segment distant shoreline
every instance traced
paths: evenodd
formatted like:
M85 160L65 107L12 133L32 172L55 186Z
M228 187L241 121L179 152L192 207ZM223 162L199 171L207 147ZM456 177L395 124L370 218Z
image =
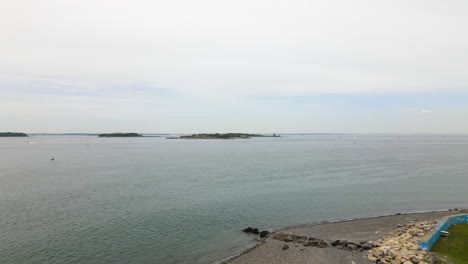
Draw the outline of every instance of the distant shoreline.
M28 137L28 135L24 133L20 132L0 132L0 137Z
M113 138L120 137L145 137L141 134L135 133L107 133L103 134L99 134L98 137L102 138L103 137Z
M194 134L186 136L180 136L180 139L248 139L254 137L280 137L280 135L274 134L270 135L258 134L238 133L213 133L211 134Z
M468 136L468 133L278 133L278 135L287 136L291 135L294 136L353 136L351 135L360 136L420 136ZM67 133L41 133L35 132L37 133L25 133L29 136L97 136L101 133L81 133L77 132ZM149 135L156 136L161 136L184 135L189 135L192 133L139 133L145 136ZM273 133L265 133L265 135L271 134Z

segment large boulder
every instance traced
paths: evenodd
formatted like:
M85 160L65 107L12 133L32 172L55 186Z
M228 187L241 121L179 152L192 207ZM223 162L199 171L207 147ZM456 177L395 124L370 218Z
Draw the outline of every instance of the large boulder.
M367 243L362 244L362 248L365 250L369 250L373 248L373 245L371 243L367 242Z
M252 233L253 229L252 227L248 227L244 229L243 232L248 233Z
M345 248L353 251L356 250L358 250L361 246L357 244L353 243L347 243Z
M257 228L248 227L244 229L243 232L248 233L257 234L257 235L261 233L259 232L258 228Z
M346 240L337 240L331 243L333 247L334 246L338 246L345 245L349 242Z
M268 231L261 231L260 233L260 237L263 238L265 238L269 236L270 232Z

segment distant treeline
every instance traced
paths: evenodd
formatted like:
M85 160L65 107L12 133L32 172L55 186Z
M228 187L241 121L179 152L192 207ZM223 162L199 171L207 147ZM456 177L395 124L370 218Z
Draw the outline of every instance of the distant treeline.
M252 134L244 133L215 133L213 134L195 134L188 136L182 136L179 138L184 139L226 139L243 138L248 139L246 138L257 137L278 137L280 136L275 134L271 135Z
M24 133L18 132L0 132L0 137L28 137L28 135Z
M99 134L99 137L143 137L143 135L136 133L109 133L105 134Z
M95 133L94 134L88 133L31 133L28 135L45 136L96 136L99 134Z

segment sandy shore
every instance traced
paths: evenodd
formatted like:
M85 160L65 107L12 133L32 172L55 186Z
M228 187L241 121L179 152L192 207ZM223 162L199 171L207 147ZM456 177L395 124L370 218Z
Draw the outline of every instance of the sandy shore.
M375 241L396 230L398 224L404 224L412 220L417 221L434 221L444 216L454 214L454 212L444 211L440 212L433 212L396 215L373 218L319 224L301 227L285 229L277 232L323 239L329 243L339 239L358 243L364 241ZM295 243L291 242L285 242L274 239L270 236L260 245L226 262L232 264L261 264L288 263L292 264L297 263L324 264L349 264L354 262L356 264L371 264L373 262L365 258L364 252L355 252L338 249L330 246L325 248L311 247L302 248ZM286 243L290 248L286 250L281 250Z

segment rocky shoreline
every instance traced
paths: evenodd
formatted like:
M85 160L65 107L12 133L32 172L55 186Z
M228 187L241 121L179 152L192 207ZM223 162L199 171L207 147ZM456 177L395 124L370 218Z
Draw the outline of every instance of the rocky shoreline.
M260 263L300 263L323 264L369 264L373 263L404 264L421 264L434 263L429 253L418 250L418 238L431 229L439 218L457 213L451 210L433 212L400 214L371 218L348 220L337 222L328 222L306 226L287 228L274 232L262 231L263 235L260 237L260 231L256 228L249 227L242 231L258 236L259 244L237 256L231 258L222 262L235 264Z
M408 223L403 225L400 224L395 232L373 243L375 247L369 251L367 257L368 259L377 263L385 263L398 264L402 263L407 264L427 264L433 262L433 260L429 254L428 256L427 251L419 250L419 238L424 236L428 232L432 230L438 221L427 222L427 221L416 223L413 220Z

